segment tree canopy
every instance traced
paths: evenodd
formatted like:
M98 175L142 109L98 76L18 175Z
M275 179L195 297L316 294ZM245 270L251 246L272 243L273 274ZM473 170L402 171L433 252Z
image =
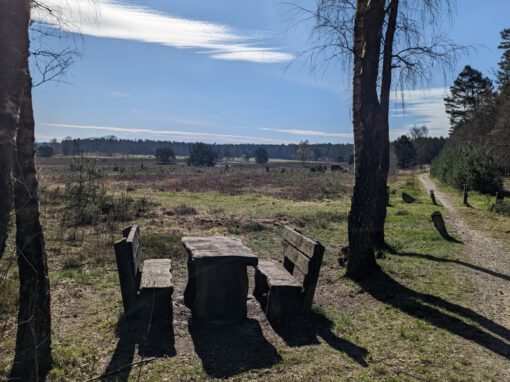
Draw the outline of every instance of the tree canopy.
M416 151L410 138L406 135L403 135L397 138L393 144L394 149L397 160L397 163L400 168L410 168L416 164Z
M165 148L160 148L156 149L155 155L158 160L163 164L167 164L175 162L175 155L173 151L170 147L163 147Z
M211 167L215 165L217 158L217 156L210 145L203 143L195 143L191 145L188 160L188 164L194 166L207 166Z
M263 164L267 163L269 159L269 156L266 149L259 147L255 152L255 159L256 163Z
M446 111L450 118L451 129L453 133L461 124L466 122L473 118L476 112L480 110L490 102L494 93L492 81L477 70L467 64L456 79L450 88L451 96L444 98Z

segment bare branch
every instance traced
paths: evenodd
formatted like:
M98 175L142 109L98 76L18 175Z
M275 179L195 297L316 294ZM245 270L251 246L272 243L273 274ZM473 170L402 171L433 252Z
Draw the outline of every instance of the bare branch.
M446 82L458 57L468 51L469 47L461 46L446 38L447 33L443 32L441 28L446 20L450 20L456 8L456 0L425 0L421 1L407 0L401 0L400 4L395 32L391 67L395 74L395 80L392 87L402 92L406 89L415 87L420 83L429 84L433 73L441 72ZM310 70L315 71L332 63L340 64L349 74L352 68L353 56L353 39L354 17L356 6L356 0L316 0L314 9L307 9L292 3L285 3L296 12L303 16L302 22L313 22L309 43L310 47L299 54L297 58L309 56ZM387 29L391 1L387 0L385 10L386 15L384 29ZM381 49L381 62L383 59L383 50ZM386 43L383 37L382 44ZM381 73L378 80L382 79Z

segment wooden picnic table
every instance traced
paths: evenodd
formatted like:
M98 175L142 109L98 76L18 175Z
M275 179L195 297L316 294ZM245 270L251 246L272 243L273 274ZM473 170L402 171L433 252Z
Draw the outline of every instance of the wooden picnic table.
M212 237L183 237L182 242L188 253L188 282L184 295L185 305L190 308L194 319L201 321L226 320L241 320L247 317L247 302L248 284L247 265L255 266L259 263L255 254L238 239L218 236Z

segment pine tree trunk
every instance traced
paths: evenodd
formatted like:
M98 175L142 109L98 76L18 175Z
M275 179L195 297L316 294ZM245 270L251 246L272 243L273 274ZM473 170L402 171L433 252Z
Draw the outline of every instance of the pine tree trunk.
M16 157L13 169L15 178L14 193L14 198L16 213L16 242L20 287L18 322L15 356L11 376L14 380L31 381L39 381L44 379L51 367L51 330L50 293L44 237L39 217L38 183L35 170L34 122L32 104L32 83L28 73L21 109L19 125L16 138Z
M374 226L376 202L379 190L378 183L380 156L380 140L381 106L378 99L377 84L382 27L384 19L384 0L358 0L356 12L354 38L353 112L356 173L350 213L348 230L349 236L349 258L347 266L347 275L355 279L362 279L366 277L377 267L372 242L372 235Z
M28 31L30 12L28 0L0 0L0 126L0 259L4 252L12 207L12 181L11 174L12 164L15 147L14 143L20 108L22 93L25 79L28 56Z
M389 168L389 152L390 148L389 141L389 106L392 76L393 46L398 14L399 0L392 0L389 6L389 15L385 35L383 55L383 62L381 86L380 96L381 108L380 139L380 156L378 186L378 193L376 203L374 226L372 238L375 249L383 249L386 245L384 228L387 211L387 206L389 198L387 183Z

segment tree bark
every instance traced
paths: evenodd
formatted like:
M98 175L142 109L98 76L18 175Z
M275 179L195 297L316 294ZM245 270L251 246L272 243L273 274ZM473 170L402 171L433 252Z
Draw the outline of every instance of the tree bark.
M347 266L347 275L355 279L362 279L368 276L377 266L375 259L372 237L374 227L376 203L378 192L379 167L381 154L379 126L381 121L381 105L378 98L377 87L382 33L385 11L385 0L358 0L355 19L354 42L353 108L353 116L356 170L355 175L355 181L349 216L349 258Z
M387 207L389 196L388 192L387 181L389 170L389 152L390 148L389 141L389 107L392 76L393 48L394 37L397 23L399 0L392 0L389 5L389 13L384 42L383 55L383 63L380 95L381 111L381 120L379 125L380 143L380 157L378 183L378 193L376 201L376 205L374 227L372 238L375 249L382 249L386 246L384 228L387 211Z
M4 252L12 207L12 184L11 171L15 145L14 140L19 117L20 107L28 59L28 31L30 15L30 9L28 0L0 0L0 126L0 259Z
M38 181L37 180L34 156L35 152L34 139L34 121L32 105L32 82L27 68L26 84L22 101L20 119L16 139L16 157L13 169L15 178L14 191L14 198L16 213L16 237L17 259L19 271L20 288L18 320L15 355L10 377L15 380L30 381L43 381L51 367L51 330L50 293L44 237L39 217Z

